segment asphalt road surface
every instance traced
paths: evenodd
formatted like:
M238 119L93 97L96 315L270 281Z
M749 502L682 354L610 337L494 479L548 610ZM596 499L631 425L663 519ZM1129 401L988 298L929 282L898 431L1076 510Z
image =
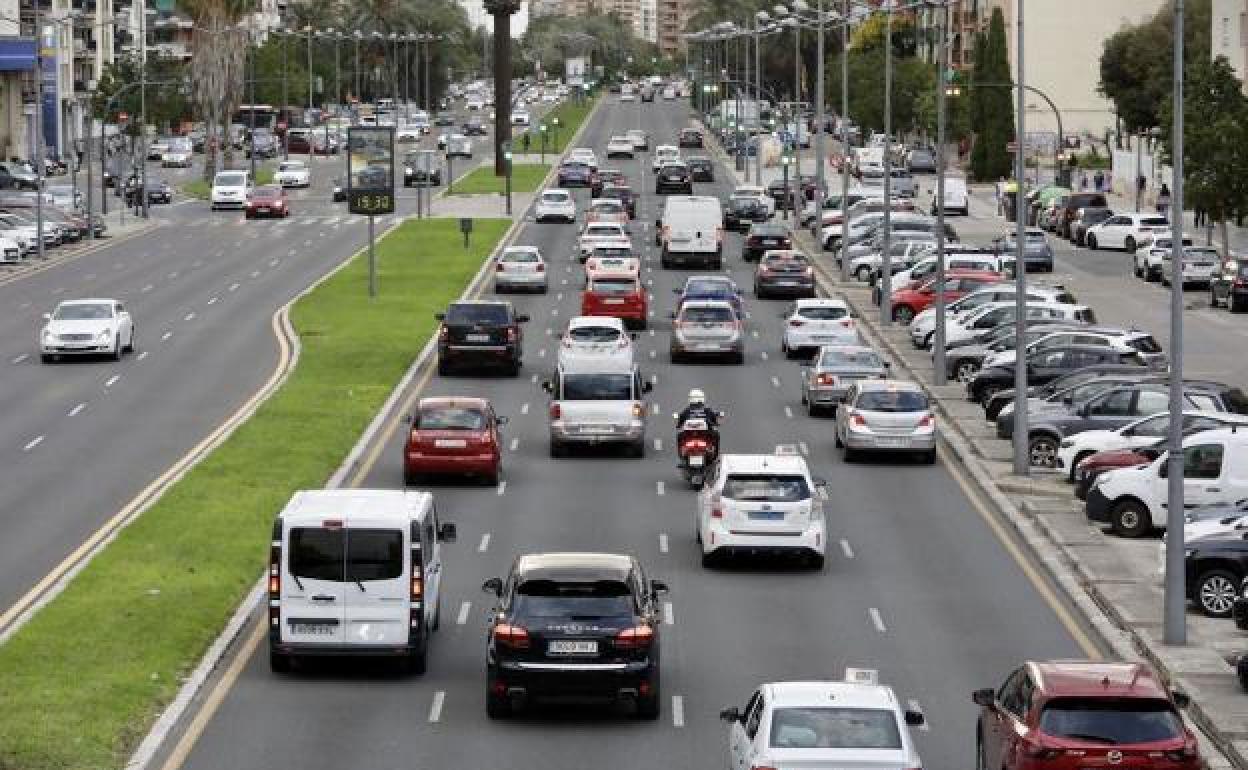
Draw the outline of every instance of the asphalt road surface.
M458 523L460 539L445 550L441 629L434 637L427 675L399 679L383 668L346 660L287 677L270 674L263 644L244 644L241 673L216 679L204 700L221 702L193 728L179 727L180 748L155 766L223 770L263 763L271 767L326 768L722 768L728 764L725 726L715 718L719 710L742 702L764 680L840 678L847 666L872 668L930 720L915 738L928 768L964 768L972 766L975 713L970 690L995 685L1021 660L1089 655L1038 588L1032 567L1018 562L948 468L885 460L845 465L832 447L831 420L806 417L799 404L799 366L779 353L782 302L747 299L751 332L745 365L670 365L666 355L674 288L689 272L660 270L651 229L659 205L646 158L621 164L644 196L633 234L654 297L652 330L640 333L636 347L645 376L655 378L645 460L606 455L555 460L548 456L545 395L537 384L553 365L557 333L578 310L582 271L574 259L575 225L526 223L517 243L539 246L554 268L549 296L517 296L518 309L531 315L520 378L433 377L426 394L487 396L511 422L505 429L504 485L494 489L450 483L434 488L443 518ZM484 707L485 614L491 601L478 587L487 576L503 575L517 553L562 549L632 552L672 588L662 644L663 714L657 724L633 721L592 709L550 709L502 723L487 719ZM694 495L675 470L672 417L691 387L704 387L712 404L728 411L722 443L727 452L771 452L779 445L795 445L828 483L829 563L820 573L749 561L712 571L700 567L693 536ZM583 142L603 153L608 136L636 125L636 106L609 101L594 118ZM641 107L643 124L656 143L669 142L688 114L684 103L655 103ZM360 486L401 487L401 431L394 431ZM740 260L740 235L728 235L725 267L748 293L752 270ZM728 173L720 168L717 183L700 185L699 193L726 193ZM258 567L268 544L256 543Z

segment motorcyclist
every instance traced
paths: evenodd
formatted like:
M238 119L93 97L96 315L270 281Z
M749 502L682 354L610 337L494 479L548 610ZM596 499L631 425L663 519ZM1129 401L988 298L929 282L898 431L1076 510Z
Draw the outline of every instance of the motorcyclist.
M719 415L717 411L707 406L704 391L695 388L689 392L688 405L677 415L677 423L678 427L682 425L689 419L704 419L707 423L708 429L718 432L718 419Z

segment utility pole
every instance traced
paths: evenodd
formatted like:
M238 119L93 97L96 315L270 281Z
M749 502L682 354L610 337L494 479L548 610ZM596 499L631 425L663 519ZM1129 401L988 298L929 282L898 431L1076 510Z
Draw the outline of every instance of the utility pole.
M247 27L248 47L247 52L250 66L249 91L249 99L251 106L249 117L249 133L248 148L250 180L253 186L256 182L256 158L255 135L256 102L255 95L256 67L256 58L257 52L253 44L251 27Z
M817 222L822 215L826 183L824 174L825 152L825 139L824 135L826 127L825 106L825 81L824 28L826 20L824 14L824 0L818 0L817 7L818 16L817 37L817 63L815 116L815 187L813 198Z
M1027 365L1025 350L1026 267L1025 258L1026 206L1022 205L1025 191L1025 135L1024 0L1017 0L1016 114L1017 136L1016 174L1018 179L1015 265L1016 283L1015 358L1014 386L1015 390L1013 437L1013 472L1019 476L1028 476L1030 471L1028 422Z
M143 219L149 218L149 205L147 189L147 164L146 101L146 32L147 0L142 0L139 4L140 10L140 111L139 132L142 139L140 150L141 172L141 188L139 194Z
M313 105L313 73L312 50L312 40L313 28L309 25L304 28L307 35L307 55L308 77L308 87L307 108L309 113L308 118L310 124L311 115L310 115Z
M849 105L848 98L849 82L848 73L850 0L843 0L843 16L841 28L842 45L841 54L842 63L841 72L841 105L840 128L843 155L841 163L842 177L841 221L842 235L840 241L842 282L847 282L849 277L848 210L848 202L850 179L849 167L850 147L848 125ZM821 231L822 219L822 209L816 212L818 226Z
M883 244L880 311L882 324L887 326L892 324L891 290L892 278L891 245L890 231L891 225L891 177L892 169L891 154L892 150L891 133L892 42L891 34L892 26L892 1L887 0L886 13L885 54L885 88L883 121L885 140L883 157L884 177L884 199L882 228ZM842 240L848 240L848 221L843 226Z
M285 128L283 132L283 160L289 160L289 143L290 115L288 110L289 106L288 80L287 76L288 68L288 52L289 30L281 29L283 62L282 69L282 103L281 111L286 114Z
M946 90L947 68L947 30L949 19L949 11L947 3L938 12L942 14L938 44L937 125L937 144L936 153L937 169L936 200L936 256L937 264L935 326L933 341L934 363L934 384L946 385L946 333L945 320L946 308L945 283L945 244L944 240L945 216L944 198L946 165Z
M45 43L45 34L41 12L41 3L37 1L34 4L34 19L36 38L36 103L34 124L36 137L35 146L35 169L37 181L36 200L36 245L38 258L42 260L45 256L44 241L43 198L46 151L42 115L44 107L44 92L43 51Z

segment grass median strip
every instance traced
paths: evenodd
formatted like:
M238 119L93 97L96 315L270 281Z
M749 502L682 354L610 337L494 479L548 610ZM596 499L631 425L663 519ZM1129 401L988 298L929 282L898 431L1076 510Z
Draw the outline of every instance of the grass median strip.
M564 101L542 118L541 123L545 124L547 137L545 151L557 153L565 150L578 129L595 105L597 99L587 99L582 102ZM541 146L540 129L535 126L532 130L534 134L529 153L537 153ZM557 129L554 121L558 118Z
M505 193L505 177L496 176L491 163L477 168L455 181L453 193L457 195L499 193ZM530 164L514 164L512 168L512 193L526 193L535 191L542 182L551 168L549 164L534 163Z
M301 338L302 356L286 384L245 424L110 544L70 585L0 649L0 769L25 770L120 768L263 569L272 518L295 489L321 486L344 457L435 328L434 313L460 294L512 221L508 219L477 219L469 250L464 248L457 218L409 221L377 244L380 296L371 302L367 296L367 262L361 256L292 307L292 321Z
M190 197L206 200L210 198L212 183L202 179L195 179L180 186L182 193ZM256 184L263 185L273 183L274 169L268 166L259 166L256 171Z

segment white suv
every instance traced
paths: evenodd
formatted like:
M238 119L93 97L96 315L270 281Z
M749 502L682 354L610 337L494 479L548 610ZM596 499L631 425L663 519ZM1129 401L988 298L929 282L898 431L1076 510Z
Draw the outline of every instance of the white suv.
M1173 236L1171 232L1167 231L1153 234L1150 240L1145 242L1135 251L1133 259L1133 271L1135 276L1149 282L1159 281L1163 277L1162 273L1163 259L1173 249ZM1193 245L1190 237L1184 237L1183 242L1185 247Z
M1117 214L1102 222L1091 226L1086 230L1085 241L1090 251L1105 248L1123 249L1129 252L1135 252L1139 245L1160 233L1169 231L1170 225L1166 217L1155 214L1128 213Z
M561 189L547 189L542 193L537 202L534 209L535 221L540 222L555 220L570 222L575 222L577 215L576 201L568 191Z
M252 182L248 172L240 170L219 171L214 177L210 198L210 205L212 210L230 207L243 209L252 191Z
M782 447L774 454L724 454L712 467L698 496L694 521L697 540L701 546L703 566L712 566L721 555L737 550L753 553L765 552L804 555L815 569L822 569L827 538L823 506L815 490L816 484L802 455Z

